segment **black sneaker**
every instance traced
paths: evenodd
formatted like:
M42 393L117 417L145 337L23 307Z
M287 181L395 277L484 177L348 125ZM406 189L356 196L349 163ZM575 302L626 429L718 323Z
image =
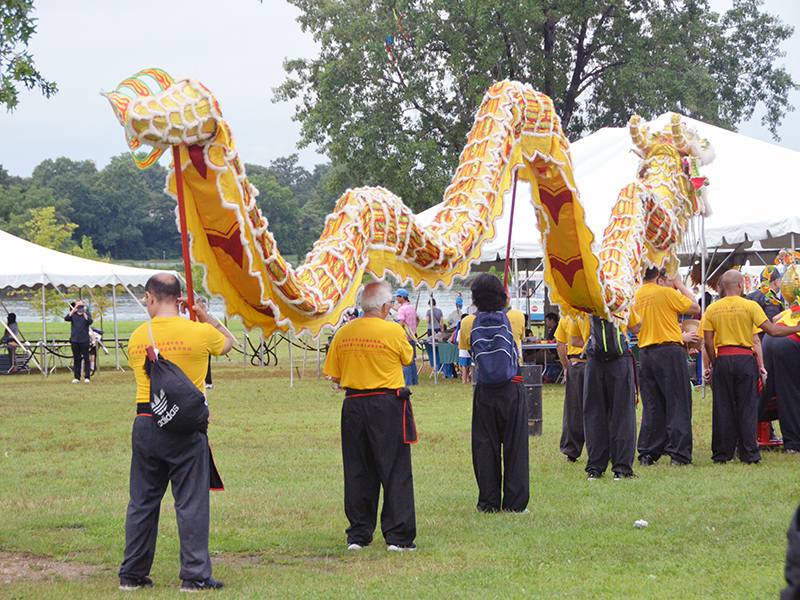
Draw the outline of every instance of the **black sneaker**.
M623 473L615 472L614 475L614 481L619 481L629 479L635 479L636 475L633 473Z
M643 466L652 466L654 463L652 456L648 455L644 455L639 458L640 465Z
M214 579L213 577L209 577L208 579L200 581L194 580L184 580L180 588L180 592L197 592L207 590L219 590L224 588L225 584Z
M602 477L602 473L598 470L593 468L587 470L587 472L588 478L587 476L588 481L594 481L599 479Z
M577 462L577 458L567 455L566 458L567 462L571 463L575 463Z
M153 588L153 581L148 577L135 578L121 577L120 582L119 589L123 591L133 591L142 588Z
M682 461L678 459L674 458L672 458L670 462L670 465L674 467L681 467L690 466L691 464L690 462Z

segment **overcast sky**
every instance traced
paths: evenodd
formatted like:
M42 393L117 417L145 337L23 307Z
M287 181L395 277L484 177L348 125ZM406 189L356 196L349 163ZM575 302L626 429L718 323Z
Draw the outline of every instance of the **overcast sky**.
M60 93L48 100L35 92L21 91L19 107L12 113L0 112L0 164L13 175L28 176L43 159L65 156L74 160L93 160L101 170L111 157L127 151L123 130L100 91L112 91L122 80L145 68L160 67L175 78L194 77L206 85L217 97L234 134L243 161L266 166L276 158L299 152L301 165L310 168L327 160L312 149L298 150L299 125L291 120L293 105L272 103L272 90L287 78L281 64L287 58L314 57L317 49L310 35L302 33L296 19L299 11L282 0L148 0L121 2L105 0L35 0L37 31L29 47L37 67L46 79L57 81ZM764 8L798 30L783 49L788 55L782 60L796 81L800 81L800 0L766 0ZM782 146L800 151L800 112L789 114L781 130ZM741 133L771 142L771 134L758 123L763 110L758 109L754 121L740 127ZM710 0L715 10L722 11L731 6L731 0ZM794 91L790 101L800 109L800 93ZM161 162L168 166L168 154Z

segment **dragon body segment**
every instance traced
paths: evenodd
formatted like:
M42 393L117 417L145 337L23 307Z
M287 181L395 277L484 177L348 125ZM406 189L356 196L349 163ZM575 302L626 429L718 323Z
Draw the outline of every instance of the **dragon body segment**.
M239 315L247 328L261 327L265 334L289 328L318 335L323 327L337 324L344 310L351 307L365 271L382 278L387 270L412 285L450 285L455 277L465 277L479 256L481 242L495 236L494 221L503 211L503 196L518 179L531 181L546 263L545 280L551 291L551 299L566 309L605 315L625 310L627 296L614 303L621 280L642 260L641 249L650 244L655 252L669 252L673 237L662 241L664 231L672 231L675 219L662 201L654 201L644 209L636 205L642 192L631 190L629 201L619 200L599 258L592 251L593 236L586 224L573 177L569 146L549 98L520 83L505 81L493 85L484 97L455 174L433 223L424 228L398 197L381 187L349 189L337 202L333 213L327 217L322 235L301 265L294 269L282 257L255 200L258 192L248 181L229 128L212 93L194 79L175 81L162 71L152 68L124 81L109 98L133 150L144 144L154 147L149 157L135 160L144 169L169 147L179 146L187 219L193 257L206 268L206 285L210 292L225 297L228 315ZM167 191L176 197L174 164L167 181ZM638 240L632 244L616 232L624 228ZM645 238L652 228L655 238Z

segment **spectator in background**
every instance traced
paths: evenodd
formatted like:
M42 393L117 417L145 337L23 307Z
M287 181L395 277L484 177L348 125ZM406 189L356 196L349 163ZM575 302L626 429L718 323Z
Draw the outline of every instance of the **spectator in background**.
M94 327L90 327L89 331L90 339L90 347L89 351L90 359L90 370L93 376L96 371L97 367L97 347L102 345L102 337L103 331Z
M410 365L404 365L403 368L404 381L406 386L418 385L418 375L416 365L416 335L419 319L417 312L410 302L407 290L402 288L397 290L396 297L398 308L396 320L402 326L405 331L407 339L413 350L413 359Z
M434 333L438 333L442 331L444 323L443 313L440 309L436 308L436 300L432 298L429 303L430 307L426 314L427 330L427 335L430 336Z
M9 353L10 363L10 368L7 373L14 374L17 372L16 359L16 348L20 339L19 327L16 320L16 314L12 312L13 313L8 313L7 322L7 329L6 333L0 342L0 344L6 344Z
M73 366L73 378L72 383L77 383L80 381L81 367L83 365L85 383L90 383L90 361L89 350L90 340L89 329L93 321L92 317L83 300L80 299L71 304L71 308L69 312L65 317L65 321L69 321L71 325L70 343L72 348L74 365Z
M545 315L544 319L545 329L545 333L544 340L551 341L555 340L555 331L558 326L559 322L559 314L552 312L550 312Z
M769 279L767 285L755 290L746 296L747 299L755 301L762 309L770 322L774 322L775 318L784 310L784 304L780 296L781 282L782 276L779 270L773 266L767 266L761 276L765 279L766 274L769 273ZM759 335L762 340L765 334L762 330ZM766 290L762 291L765 286Z

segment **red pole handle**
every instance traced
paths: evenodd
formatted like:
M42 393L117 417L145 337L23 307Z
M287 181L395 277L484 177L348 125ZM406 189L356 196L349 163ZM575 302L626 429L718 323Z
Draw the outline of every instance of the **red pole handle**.
M193 308L194 302L194 294L192 278L191 261L189 251L188 232L184 196L182 171L180 153L180 146L172 146L173 150L173 164L175 172L177 194L178 198L179 217L186 284L187 286L188 309L191 320L195 322L196 316Z
M507 253L505 263L504 287L507 293L508 291L509 265L512 237L515 206L517 182L517 172L515 170L513 180L511 211L508 240L507 245Z

